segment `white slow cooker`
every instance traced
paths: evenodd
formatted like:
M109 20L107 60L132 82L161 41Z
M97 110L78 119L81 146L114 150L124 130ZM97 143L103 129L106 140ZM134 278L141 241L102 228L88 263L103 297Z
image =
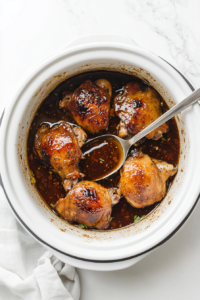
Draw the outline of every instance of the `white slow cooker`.
M60 219L49 210L40 197L31 181L27 162L26 149L27 136L30 124L39 105L56 86L68 78L77 74L94 70L112 70L134 75L146 81L160 93L170 107L179 102L191 93L194 87L181 73L168 63L159 57L135 45L130 39L110 36L95 36L82 38L73 42L69 45L40 63L26 76L6 108L1 125L0 150L1 172L1 179L3 188L13 213L24 228L45 247L55 254L61 260L77 267L92 270L113 270L125 268L137 262L155 248L169 239L183 224L197 203L200 190L200 139L199 135L200 123L200 108L198 103L189 108L176 118L180 136L181 148L177 175L167 195L155 211L138 223L113 231L102 231L86 230L75 227Z

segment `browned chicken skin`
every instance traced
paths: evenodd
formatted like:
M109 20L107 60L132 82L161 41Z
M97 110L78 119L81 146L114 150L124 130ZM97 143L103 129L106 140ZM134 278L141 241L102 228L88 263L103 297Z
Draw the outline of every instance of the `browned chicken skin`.
M35 140L34 142L36 151L40 159L45 163L51 166L55 172L57 172L64 181L64 186L65 190L69 190L77 181L80 175L77 165L82 154L80 148L86 140L87 136L85 132L81 128L77 127L73 127L65 122L61 122L61 123L50 128L49 124L43 124L38 130L35 136Z
M110 102L112 94L112 88L110 82L104 79L100 79L92 83L92 80L88 80L83 83L72 93L68 92L64 92L64 97L59 104L60 108L63 108L63 110L70 113L77 124L87 131L91 133L97 133L103 130L107 129L109 123L110 109Z
M86 181L82 181L77 184L71 189L66 197L58 200L54 206L58 213L65 219L71 222L77 222L85 225L89 227L94 227L98 229L105 229L109 226L111 213L112 209L112 204L116 204L116 193L113 197L113 191L110 191L105 188L94 182ZM118 195L118 200L120 198Z
M140 208L150 205L161 200L165 196L166 192L166 181L169 177L174 175L178 170L172 165L160 160L152 159L147 155L144 154L140 151L133 151L131 156L127 159L121 171L121 176L119 184L119 189L126 199L131 204L135 207Z
M125 86L123 94L117 95L114 100L115 112L119 117L121 119L120 124L119 136L124 137L128 135L128 133L134 134L138 133L162 115L160 104L160 96L155 90L148 86L137 82L131 82ZM158 140L162 135L168 131L168 125L165 123L159 127L146 136L149 140L150 139Z

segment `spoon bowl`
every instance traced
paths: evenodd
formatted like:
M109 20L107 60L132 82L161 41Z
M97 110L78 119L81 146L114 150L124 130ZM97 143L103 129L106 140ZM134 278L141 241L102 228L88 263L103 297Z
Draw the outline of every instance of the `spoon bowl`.
M121 149L122 153L122 157L121 162L117 164L115 169L105 175L105 176L94 179L94 181L96 181L104 179L112 175L118 171L121 168L125 161L127 157L130 147L140 140L148 134L169 120L182 111L195 103L199 100L200 96L200 88L199 88L179 103L166 112L161 116L140 132L131 138L127 140L125 140L115 135L109 134L103 135L89 140L86 144L92 143L101 139L107 140L108 139L112 139L118 142L118 147Z
M106 178L112 175L118 171L121 168L125 161L129 150L131 145L132 144L130 144L126 142L130 140L124 140L121 138L115 135L109 134L105 134L91 139L87 141L84 145L93 144L95 141L98 142L102 139L102 140L106 141L110 139L110 140L114 140L118 143L115 143L122 155L120 161L116 164L116 168L102 177L101 176L97 178L93 179L93 181L98 181ZM84 155L88 153L89 152L85 152Z

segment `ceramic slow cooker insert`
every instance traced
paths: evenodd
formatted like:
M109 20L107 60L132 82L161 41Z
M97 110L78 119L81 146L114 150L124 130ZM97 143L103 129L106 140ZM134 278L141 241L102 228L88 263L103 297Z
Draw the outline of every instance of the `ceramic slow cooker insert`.
M83 230L72 225L54 215L43 202L31 181L26 154L26 143L30 124L39 105L56 86L68 78L81 73L96 70L107 70L118 71L136 76L147 82L158 91L170 107L179 102L191 93L192 87L184 77L166 62L153 54L123 41L118 42L114 40L110 42L101 39L97 42L95 41L69 47L58 52L37 66L24 80L6 109L2 124L0 153L2 182L9 202L16 216L23 226L40 242L62 260L82 268L100 270L112 270L126 267L141 259L146 253L164 241L179 228L194 206L197 200L199 192L200 162L198 155L200 148L199 130L200 126L200 109L197 103L176 117L180 138L180 157L177 175L168 193L156 210L140 222L118 230L106 231Z

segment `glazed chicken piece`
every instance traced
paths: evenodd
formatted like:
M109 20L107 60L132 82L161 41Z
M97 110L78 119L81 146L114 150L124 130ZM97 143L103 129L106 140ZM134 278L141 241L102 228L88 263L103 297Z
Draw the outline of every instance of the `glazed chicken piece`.
M50 124L43 124L38 130L35 136L34 146L37 153L40 159L46 164L51 166L54 172L57 172L63 180L63 185L66 191L70 189L73 185L77 183L78 179L81 175L79 172L77 165L82 154L80 148L84 143L87 138L86 134L81 128L77 127L73 127L65 122L61 122L61 123L50 128Z
M93 83L90 79L81 84L73 93L66 91L63 93L64 97L59 104L59 107L63 109L65 112L69 112L72 116L76 123L80 126L85 130L91 133L97 133L108 128L109 123L110 111L110 102L112 94L112 88L110 82L104 79L99 79Z
M58 200L54 207L61 216L68 221L73 222L77 222L85 225L89 227L94 227L101 230L105 229L109 226L111 213L112 209L112 205L117 203L121 197L117 194L115 189L111 189L109 190L94 182L88 181L82 181L77 184L71 189L66 197Z
M160 104L160 97L158 93L152 88L148 86L138 82L131 82L125 86L123 94L117 95L114 100L115 112L119 117L121 119L119 127L119 136L124 137L129 134L136 134L138 133L162 115ZM162 135L168 131L168 124L164 123L146 136L149 139L157 140L162 137Z
M138 151L132 151L131 155L126 161L121 171L121 176L119 184L119 189L129 203L135 207L142 208L146 206L151 205L161 200L165 196L166 192L166 181L169 177L174 175L178 171L173 165L161 160L152 159L148 156L137 150Z

